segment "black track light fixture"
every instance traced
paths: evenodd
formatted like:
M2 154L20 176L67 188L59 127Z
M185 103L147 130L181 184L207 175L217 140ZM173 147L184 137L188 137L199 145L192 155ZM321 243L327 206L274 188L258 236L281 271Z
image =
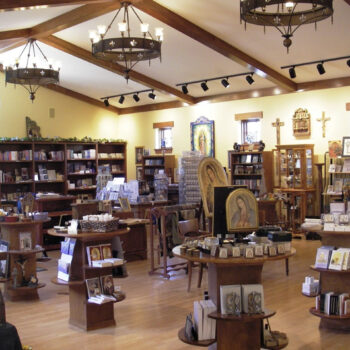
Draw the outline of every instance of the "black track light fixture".
M103 101L106 107L109 107L110 106L109 101L108 99L104 99L104 101Z
M152 92L149 93L148 96L150 99L155 100L156 98L156 94L155 96L153 89Z
M182 91L184 94L188 94L189 90L188 92L187 84L183 85L182 86Z
M291 79L292 79L296 78L296 73L294 65L293 67L289 68L289 74Z
M230 85L228 81L228 78L225 78L221 80L221 84L226 88L228 88Z
M251 73L251 74L246 76L246 80L250 85L254 83L254 80L252 76L253 76L253 73Z
M203 90L203 91L207 91L209 89L207 85L207 81L205 81L200 84L200 85Z
M325 69L323 65L323 62L322 62L318 64L317 64L316 68L317 68L319 74L321 75L325 74L326 70L325 72Z
M134 98L135 102L139 102L140 100L139 95L138 97L138 93L133 95L133 100Z
M125 99L124 95L121 95L118 102L120 103L118 104L123 104L123 103Z

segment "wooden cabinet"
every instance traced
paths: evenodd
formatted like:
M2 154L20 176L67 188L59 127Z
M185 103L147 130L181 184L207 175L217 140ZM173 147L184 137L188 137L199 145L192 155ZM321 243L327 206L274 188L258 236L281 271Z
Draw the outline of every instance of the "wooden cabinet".
M248 152L233 152L229 151L231 170L231 185L244 185L253 192L256 197L259 197L262 193L272 192L272 152Z
M320 288L320 293L334 292L335 294L348 293L350 294L350 270L340 270L342 271L317 268L311 266L312 269L320 273L320 278L319 282ZM339 316L335 315L328 315L320 312L313 307L312 307L309 312L321 318L320 323L320 328L324 328L350 331L350 315ZM321 237L322 245L339 247L350 248L350 232L324 231L316 231Z
M11 142L0 142L0 194L2 200L16 200L26 192L53 192L61 194L69 194L86 199L96 198L96 173L99 165L109 165L112 176L118 176L127 177L126 153L126 142L108 142L104 143L94 142L58 142L36 141L30 142L15 141Z
M36 269L36 253L40 252L43 250L34 248L35 246L37 232L42 223L41 221L32 221L28 222L0 222L2 240L9 242L9 251L5 253L9 255L10 276L10 280L6 281L5 294L7 298L13 301L28 299L34 299L38 298L38 294L37 290L45 286L43 283L34 283L37 278ZM25 235L27 241L30 240L30 245L27 249L23 249L21 242L21 235Z
M275 155L275 190L284 194L287 198L284 214L292 231L296 232L304 221L306 216L313 216L315 212L315 195L316 190L314 186L314 156L313 151L314 145L310 144L302 144L298 145L277 145Z
M174 182L175 157L174 155L173 155L154 155L150 156L143 156L142 169L143 179L146 180L152 190L153 186L154 175L159 173L162 169L166 175L170 177L172 182Z
M103 233L97 233L91 232L72 235L57 233L53 229L48 231L50 235L63 238L68 237L77 239L73 255L70 273L70 281L66 282L55 278L51 279L54 284L69 285L69 296L70 314L69 323L86 331L96 329L112 326L116 324L114 317L114 302L108 302L100 305L87 302L88 299L85 280L91 278L98 277L112 273L113 266L110 266L101 268L89 266L86 253L86 246L111 243L113 238L119 235L127 234L130 229L122 229L115 231Z

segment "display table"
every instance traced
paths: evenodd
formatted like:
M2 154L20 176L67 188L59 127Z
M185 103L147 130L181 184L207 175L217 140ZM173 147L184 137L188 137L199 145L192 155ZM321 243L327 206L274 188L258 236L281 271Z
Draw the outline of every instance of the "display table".
M226 350L260 350L261 346L262 319L273 316L275 312L266 310L263 314L252 315L244 314L239 316L229 315L221 315L220 294L220 285L262 284L262 278L261 276L264 263L268 261L286 259L294 255L296 251L293 247L291 252L285 254L272 257L263 257L249 259L241 257L239 258L224 258L212 257L206 254L200 253L200 257L189 256L180 254L180 248L178 246L173 249L173 254L178 257L194 262L208 264L208 286L209 298L213 301L217 308L217 312L211 313L209 317L216 319L216 339L211 342L209 349ZM204 346L196 342L190 342L187 340L186 342L193 345Z
M9 254L10 274L11 278L5 282L5 297L13 301L28 299L38 299L38 294L37 290L45 286L43 283L33 283L29 286L27 282L31 280L33 281L37 280L36 269L36 253L44 251L41 248L35 249L36 240L37 234L44 222L48 222L50 220L46 220L42 221L36 221L0 222L2 240L9 242L9 251L6 253ZM21 249L20 244L20 233L27 233L30 235L31 243L31 249Z
M86 249L87 246L111 243L114 237L128 233L130 229L126 228L104 233L91 232L74 234L57 233L54 229L50 229L47 233L53 236L76 239L76 243L73 255L70 272L70 282L65 282L54 277L51 281L56 284L69 285L69 291L70 317L69 323L87 331L116 325L114 317L114 306L113 302L108 302L100 305L87 302L87 293L85 280L90 278L99 277L105 275L112 274L113 266L104 267L102 268L89 266L87 258Z
M350 270L340 270L342 271L317 268L311 265L311 269L320 273L320 293L324 293L332 291L336 294L346 293L350 293ZM312 231L309 227L308 231L315 232L321 236L322 245L327 246L333 246L339 248L350 248L350 231L330 231L316 230ZM321 318L320 323L320 328L336 329L350 331L350 315L339 316L335 315L328 315L324 313L321 313L312 306L310 313Z

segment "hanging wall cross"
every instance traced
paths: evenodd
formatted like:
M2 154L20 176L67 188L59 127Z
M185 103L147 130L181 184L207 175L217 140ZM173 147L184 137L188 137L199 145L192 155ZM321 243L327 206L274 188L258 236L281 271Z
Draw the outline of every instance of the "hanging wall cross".
M322 123L322 135L324 139L326 135L326 122L331 120L331 118L326 118L325 116L325 112L322 112L322 118L318 118L317 121Z
M277 145L280 145L280 127L284 126L284 122L280 122L280 119L278 118L276 118L276 121L271 124L273 125L271 126L276 127L276 131Z

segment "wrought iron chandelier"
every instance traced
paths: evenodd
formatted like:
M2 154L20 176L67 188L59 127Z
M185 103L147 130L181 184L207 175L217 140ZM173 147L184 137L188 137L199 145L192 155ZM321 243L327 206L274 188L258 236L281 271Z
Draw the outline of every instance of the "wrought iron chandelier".
M156 58L161 58L161 46L163 39L163 28L155 28L156 41L149 31L149 25L143 22L129 1L123 1L120 8L108 26L102 25L98 25L97 30L90 30L89 35L92 45L92 54L96 57L108 61L116 63L123 62L125 67L125 73L124 77L128 80L131 69L140 61L150 61ZM142 37L131 36L129 13L133 13L140 23ZM124 9L122 22L118 22L118 28L122 37L114 38L105 38L119 14Z
M264 26L264 32L266 26L271 26L276 28L281 34L284 39L283 44L287 49L287 53L292 43L291 38L296 30L302 25L306 24L315 23L315 30L318 22L333 15L333 0L296 0L292 1L278 0L240 0L240 14L241 22L244 21L246 26L247 22L252 24Z
M9 83L23 86L29 93L30 100L33 102L35 98L35 94L39 87L51 84L57 84L59 81L59 76L60 66L58 62L55 70L52 61L48 59L38 45L35 39L29 39L21 53L13 65L7 66L5 72L5 84ZM21 60L22 56L27 49L27 56L25 66L21 67ZM44 61L47 66L46 68L38 66L39 60ZM41 55L42 59L36 55L36 49Z

